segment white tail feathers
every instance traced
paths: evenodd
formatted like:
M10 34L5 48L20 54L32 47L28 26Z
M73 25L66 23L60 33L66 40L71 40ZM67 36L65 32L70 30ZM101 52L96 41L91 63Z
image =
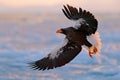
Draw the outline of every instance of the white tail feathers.
M94 45L97 49L97 50L96 54L99 55L100 55L101 50L102 46L102 44L99 32L95 32L97 33L91 35L88 39L88 41L90 41L93 45L93 47ZM86 48L82 47L84 51L85 50L88 54L88 50ZM93 43L94 43L95 44L93 44Z
M93 46L96 46L97 50L96 54L99 55L100 55L101 50L102 46L102 44L99 32L96 32L96 33L92 35L96 43L97 44Z

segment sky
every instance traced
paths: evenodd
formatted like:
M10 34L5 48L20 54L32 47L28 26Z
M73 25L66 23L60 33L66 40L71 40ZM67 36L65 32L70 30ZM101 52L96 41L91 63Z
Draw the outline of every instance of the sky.
M56 8L60 8L60 6L62 6L64 4L68 4L78 7L84 7L86 9L95 10L97 12L105 12L118 13L120 12L120 8L118 7L120 2L120 0L0 0L0 11L7 11L8 9L15 10L29 8L39 8L37 7L42 8L48 8L46 9L50 8L54 9Z

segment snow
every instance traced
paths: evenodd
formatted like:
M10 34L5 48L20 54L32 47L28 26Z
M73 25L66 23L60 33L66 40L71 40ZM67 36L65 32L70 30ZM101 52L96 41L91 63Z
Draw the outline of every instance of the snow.
M62 67L47 71L37 71L33 70L29 67L27 63L33 61L35 61L42 58L48 54L55 46L55 45L60 43L60 42L64 38L59 38L55 35L55 31L62 27L57 27L55 26L60 26L67 27L73 24L66 19L64 21L64 15L57 18L52 18L55 17L55 14L50 16L33 15L32 19L29 15L27 19L26 16L27 22L23 21L20 19L16 19L14 14L12 17L9 13L10 17L10 18L4 18L7 20L0 19L2 21L0 24L0 75L0 80L120 80L120 35L119 37L120 31L120 16L118 15L119 16L112 14L106 15L108 14L97 15L99 19L99 31L101 36L102 42L102 47L100 56L95 56L91 59L88 55L84 53L87 53L83 51L77 56L68 64ZM36 22L40 20L38 19L43 19L42 23ZM11 21L11 16L14 20L15 21ZM33 18L36 20L33 21ZM96 45L96 44L97 43L93 44ZM59 46L60 47L63 45Z

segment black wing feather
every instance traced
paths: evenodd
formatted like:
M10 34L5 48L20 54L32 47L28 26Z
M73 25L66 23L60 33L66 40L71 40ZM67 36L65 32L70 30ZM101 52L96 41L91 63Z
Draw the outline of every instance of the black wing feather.
M69 41L66 45L59 49L59 50L62 49L63 51L61 54L58 50L57 54L59 54L59 56L54 58L55 59L51 59L50 57L51 53L47 55L49 56L45 57L44 58L34 62L30 63L30 65L33 69L42 70L47 70L52 69L58 67L60 67L66 64L72 60L76 55L77 57L77 55L81 50L81 46L80 46L77 44L70 42Z
M93 14L88 11L84 10L83 11L80 7L79 10L76 8L69 5L66 6L64 6L64 9L62 9L63 12L66 17L71 20L77 20L81 19L86 20L82 23L81 24L80 22L81 26L79 26L78 30L79 30L85 33L85 34L89 36L90 35L95 33L97 29L98 23Z
M63 12L65 15L68 15L66 16L68 19L71 19L71 13L69 11L66 6L64 6L64 9L63 9L64 11ZM64 9L65 9L65 10Z
M65 16L69 19L71 19L71 18L63 8L62 10Z

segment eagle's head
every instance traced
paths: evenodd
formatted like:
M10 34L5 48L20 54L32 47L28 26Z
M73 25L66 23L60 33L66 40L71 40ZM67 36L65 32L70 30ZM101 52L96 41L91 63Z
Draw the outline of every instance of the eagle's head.
M56 33L60 33L66 35L66 36L71 34L72 33L76 32L76 29L72 27L67 27L69 28L62 28L56 31Z

